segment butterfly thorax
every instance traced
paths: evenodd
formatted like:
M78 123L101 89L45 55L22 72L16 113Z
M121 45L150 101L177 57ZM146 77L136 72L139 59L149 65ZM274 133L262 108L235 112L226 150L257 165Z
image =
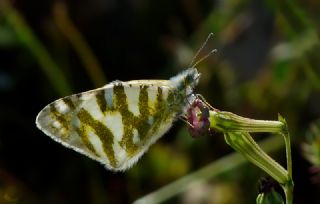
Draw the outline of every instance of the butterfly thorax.
M196 98L193 95L193 91L194 87L198 84L198 82L200 75L196 69L194 68L189 68L183 72L178 75L171 78L170 81L175 87L174 92L173 90L172 96L169 96L168 99L169 104L171 104L171 109L174 111L179 112L177 113L182 114L186 111L186 107ZM183 104L183 108L181 108L182 103Z

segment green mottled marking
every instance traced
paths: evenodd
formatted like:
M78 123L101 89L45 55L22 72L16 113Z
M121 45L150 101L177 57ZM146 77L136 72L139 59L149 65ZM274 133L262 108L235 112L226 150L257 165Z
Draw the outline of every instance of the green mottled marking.
M157 104L164 102L163 101L163 93L161 87L158 87L157 100Z
M168 94L167 101L170 106L170 109L173 111L175 111L175 103L176 99L175 92L174 92L170 90L169 90Z
M77 115L82 124L90 126L94 131L95 133L100 139L103 146L103 149L109 160L111 166L116 167L117 163L115 156L114 149L113 151L114 136L110 130L102 123L100 121L96 120L92 117L88 111L82 108ZM85 134L87 133L83 133L84 129L82 129L82 133L80 134Z
M119 143L121 147L125 149L128 154L131 155L135 154L138 148L133 142L133 133L135 117L132 112L128 111L128 106L127 97L125 93L124 88L122 84L116 84L113 88L114 97L115 97L116 108L120 113L122 117L123 127L124 127L122 140Z
M77 127L76 131L81 138L81 139L84 144L95 156L100 157L97 153L94 147L91 143L86 132L85 127L86 126L81 125L79 129Z
M113 90L116 103L116 110L118 110L122 116L122 120L124 128L124 133L122 139L119 143L122 148L130 155L134 155L139 149L142 146L158 131L162 123L166 121L167 119L172 117L172 113L171 113L169 108L167 102L163 100L162 88L158 87L157 99L156 100L155 109L150 108L148 105L148 85L140 86L139 103L138 101L140 115L136 116L128 110L128 104L127 97L124 91L124 87L120 84L120 85L115 86ZM140 141L137 145L133 143L133 130L137 128ZM153 124L149 124L148 121L149 117L155 118Z
M163 95L162 88L160 87L158 87L157 99L156 102L157 102L155 106L155 110L156 110L155 114L152 116L155 118L154 123L151 130L151 134L153 134L158 131L159 128L162 122L164 121L172 115L169 110L167 104L163 99Z
M62 99L65 104L72 110L76 109L75 108L75 106L72 100L68 97Z
M163 114L165 114L165 110L163 98L163 93L161 87L158 87L157 91L157 95L155 107L155 113L151 116L154 117L154 121L151 129L150 132L151 135L155 133L159 128L162 121L161 117L162 119Z
M140 115L138 119L139 120L135 120L136 123L134 125L137 129L139 134L140 140L143 140L147 134L150 127L149 120L150 113L148 105L149 104L148 93L147 88L148 90L148 86L140 86L139 103L138 103Z
M149 114L149 110L148 103L149 105L148 90L147 92L148 86L140 86L139 102L138 107L139 105L139 110L140 114L144 116L148 116Z
M169 90L168 95L167 101L170 106L171 113L172 112L177 112L175 113L180 114L181 110L182 111L181 107L183 103L184 105L186 98L186 94L184 89L180 90L178 89L176 90Z
M158 132L161 125L167 122L171 122L171 120L177 113L176 109L181 108L181 104L173 105L176 101L175 94L177 90L169 90L168 98L164 99L162 87L158 87L156 99L153 109L149 107L148 88L151 86L145 85L141 85L140 88L138 105L140 114L136 116L129 110L128 103L128 99L123 84L118 83L113 85L113 109L109 108L106 100L104 90L96 94L96 101L101 111L111 113L118 112L122 115L123 131L123 135L119 144L127 153L129 157L134 156L150 139L154 134ZM81 109L78 114L80 120L84 127L89 126L93 129L95 133L101 140L105 151L112 166L116 166L115 154L113 148L114 136L110 129L109 129L102 123L92 117L85 109ZM85 128L79 129L79 134L83 139L84 143L90 151L94 152L94 148L86 136ZM134 130L138 131L139 140L138 144L133 142ZM149 125L149 117L153 117L153 123Z
M101 90L97 92L96 97L96 101L102 113L104 113L107 109L107 103L105 97L105 90Z
M68 131L69 129L69 125L68 127L69 121L65 118L64 118L63 114L62 114L56 109L55 104L50 104L50 112L55 119L56 117L56 120Z

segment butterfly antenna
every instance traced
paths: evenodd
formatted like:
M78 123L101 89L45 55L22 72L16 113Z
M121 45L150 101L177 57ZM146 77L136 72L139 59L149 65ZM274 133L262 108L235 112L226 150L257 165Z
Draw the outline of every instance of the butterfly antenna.
M213 53L217 52L217 49L214 49L212 50L207 54L203 57L198 60L197 62L192 65L192 67L195 67L196 66L201 62L207 58Z
M202 103L203 101L205 105L211 110L217 111L218 113L219 110L210 105L206 100L201 94L196 94L196 97L202 101Z
M194 56L190 64L189 63L189 67L193 67L197 64L198 64L199 61L194 64L193 64L195 60L198 56L200 52L201 52L206 45L208 41L213 35L213 33L210 33L205 41L198 50ZM203 60L202 58L201 62Z

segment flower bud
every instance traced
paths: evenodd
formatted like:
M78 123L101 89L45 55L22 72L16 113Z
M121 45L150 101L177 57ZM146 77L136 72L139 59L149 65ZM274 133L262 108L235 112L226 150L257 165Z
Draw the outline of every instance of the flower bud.
M210 122L209 121L209 108L199 99L195 99L189 108L188 107L186 118L187 116L187 120L190 125L189 127L189 131L192 137L196 138L208 133L209 133Z
M210 112L210 128L212 128L218 130L222 132L243 132L241 131L250 132L268 132L279 133L284 132L286 127L285 124L281 121L258 120L251 119L239 116L233 113L224 111L212 110Z

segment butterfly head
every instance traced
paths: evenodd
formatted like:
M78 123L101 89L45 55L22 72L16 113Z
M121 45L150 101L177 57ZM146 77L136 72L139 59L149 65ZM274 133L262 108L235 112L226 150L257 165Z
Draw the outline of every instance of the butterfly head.
M175 87L177 89L180 91L192 91L192 90L198 83L200 76L196 68L190 68L186 70L175 76L170 79L171 82ZM191 93L187 93L187 95L189 94Z

